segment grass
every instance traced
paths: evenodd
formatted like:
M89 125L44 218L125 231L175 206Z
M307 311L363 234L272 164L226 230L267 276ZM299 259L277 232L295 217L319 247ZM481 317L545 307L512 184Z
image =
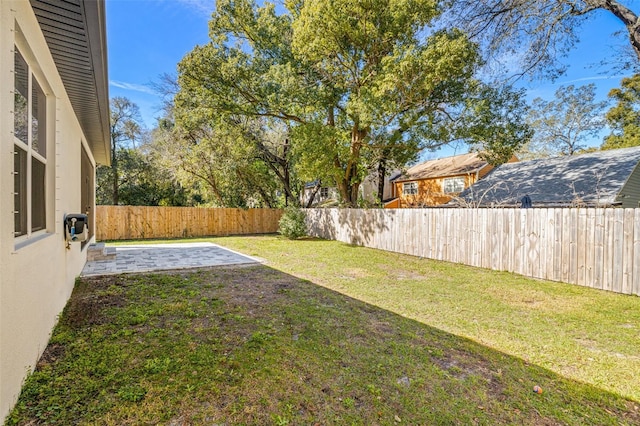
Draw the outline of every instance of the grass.
M173 273L86 278L79 281L36 371L28 379L7 424L155 424L178 425L217 424L329 425L454 424L520 424L631 425L640 423L640 361L637 356L640 318L640 298L626 296L394 254L320 240L287 241L277 237L233 237L211 241L268 260L265 266L184 271ZM543 387L542 395L532 392L534 384Z

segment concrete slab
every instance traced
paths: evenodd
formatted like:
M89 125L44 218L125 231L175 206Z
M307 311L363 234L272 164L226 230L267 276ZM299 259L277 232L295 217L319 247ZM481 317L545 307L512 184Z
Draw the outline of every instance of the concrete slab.
M245 264L262 263L259 259L239 253L215 244L206 242L198 242L194 243L182 243L123 245L113 246L116 250L116 259L88 261L83 270L81 276L90 276L146 272L166 270Z

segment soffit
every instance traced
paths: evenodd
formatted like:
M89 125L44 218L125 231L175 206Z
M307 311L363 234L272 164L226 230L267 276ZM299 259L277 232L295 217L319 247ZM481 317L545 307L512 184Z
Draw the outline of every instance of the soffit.
M96 161L101 164L110 165L109 106L106 39L106 22L104 0L29 0L36 16L72 105Z

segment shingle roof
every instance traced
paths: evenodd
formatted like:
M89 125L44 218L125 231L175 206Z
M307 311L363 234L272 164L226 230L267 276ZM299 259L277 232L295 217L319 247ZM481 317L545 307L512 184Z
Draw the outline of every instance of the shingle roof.
M403 174L393 179L395 182L425 179L429 179L449 176L464 175L477 172L489 163L479 157L478 153L469 153L466 154L448 157L424 162L411 167Z
M464 202L482 205L518 205L523 196L528 195L534 205L568 205L575 204L598 205L611 205L616 203L616 197L633 171L640 161L640 146L615 150L601 151L586 154L504 164L496 168L484 178L462 192L459 197Z

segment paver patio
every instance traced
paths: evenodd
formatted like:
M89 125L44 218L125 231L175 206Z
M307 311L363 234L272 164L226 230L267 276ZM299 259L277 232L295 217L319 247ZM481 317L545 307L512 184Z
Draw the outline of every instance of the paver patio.
M192 243L120 245L116 247L116 258L109 260L99 260L87 262L82 272L82 276L110 275L113 274L146 272L164 270L195 268L228 265L236 265L262 263L260 259L248 256L208 242L196 242Z

